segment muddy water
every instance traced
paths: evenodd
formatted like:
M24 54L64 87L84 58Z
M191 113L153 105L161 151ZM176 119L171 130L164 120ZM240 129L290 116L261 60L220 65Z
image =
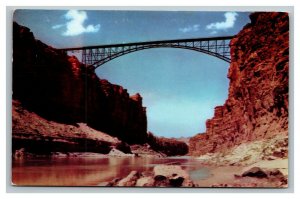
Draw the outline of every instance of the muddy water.
M150 158L128 157L124 158L114 157L101 157L97 158L93 157L71 158L64 157L66 158L45 158L21 160L13 160L12 167L12 183L16 185L50 186L97 186L99 183L109 181L113 179L127 176L132 170L141 171L152 171L153 167L159 164L173 164L180 165L190 173L192 180L200 180L208 178L210 174L208 169L201 166L200 162L195 159L188 157L160 158Z

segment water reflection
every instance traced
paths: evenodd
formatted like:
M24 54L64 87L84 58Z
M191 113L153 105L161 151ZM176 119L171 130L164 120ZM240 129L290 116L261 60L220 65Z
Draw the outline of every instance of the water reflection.
M151 171L155 165L162 164L176 164L180 165L185 169L191 172L194 172L201 167L197 160L189 158L138 158L128 157L124 158L114 157L109 157L107 158L67 158L45 159L45 158L26 160L13 160L12 171L12 183L16 185L50 186L97 186L99 183L109 181L115 178L119 178L127 176L132 170L141 171ZM204 173L209 171L204 170L197 172L197 175L192 175L198 177L205 177Z

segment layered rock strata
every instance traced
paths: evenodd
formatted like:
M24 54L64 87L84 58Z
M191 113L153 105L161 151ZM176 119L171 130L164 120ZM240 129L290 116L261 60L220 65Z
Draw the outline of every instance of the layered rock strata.
M139 94L130 97L127 90L118 85L114 85L103 79L99 79L95 73L93 68L86 67L77 60L76 57L71 57L62 52L51 47L35 39L32 32L27 28L14 23L13 26L13 99L19 101L25 109L29 110L50 121L54 121L60 123L74 125L78 123L85 123L89 126L97 130L105 132L128 143L145 143L147 138L147 121L145 109L142 105L142 98ZM13 121L13 129L16 124ZM18 133L13 130L13 133Z
M214 117L206 121L206 132L195 136L190 139L190 154L196 156L219 151L224 151L242 143L257 140L273 137L276 135L287 135L288 131L288 101L289 83L288 79L289 75L289 18L287 13L279 12L263 12L250 14L251 23L247 24L231 41L231 62L228 74L230 81L228 98L223 106L219 106L215 108Z

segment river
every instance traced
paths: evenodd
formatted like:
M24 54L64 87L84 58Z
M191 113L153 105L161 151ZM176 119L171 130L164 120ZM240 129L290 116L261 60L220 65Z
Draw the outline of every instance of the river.
M179 165L189 172L190 176L193 181L196 181L208 178L210 174L209 169L202 166L200 162L197 159L186 156L186 157L151 158L137 157L82 157L70 158L66 157L58 158L41 158L18 160L13 160L12 165L12 183L16 185L47 186L96 186L100 183L110 181L114 179L127 176L132 170L141 171L152 171L153 167L160 164L174 164Z

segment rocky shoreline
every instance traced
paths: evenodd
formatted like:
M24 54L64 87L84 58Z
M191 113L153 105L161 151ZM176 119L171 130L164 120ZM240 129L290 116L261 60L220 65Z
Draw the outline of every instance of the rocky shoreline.
M251 143L246 146L242 145L223 153L212 153L197 157L189 157L196 159L200 170L204 168L209 169L209 175L201 180L195 180L190 177L191 173L175 159L173 162L154 166L152 170L139 171L135 170L129 171L124 177L118 176L111 180L99 183L97 186L115 186L138 187L267 187L286 188L288 185L288 169L287 146L285 137L278 137L275 139L271 139L263 142ZM128 158L133 160L142 158L146 160L150 158L161 159L172 158L160 153L156 152L148 145L131 145L131 153L125 153L113 147L110 152L106 154L87 152L52 152L46 155L28 153L24 148L15 151L13 157L15 161L22 160L37 160L41 158L49 158L52 160L59 160L94 159L105 159L109 158L120 159Z
M155 166L151 172L141 172L133 171L128 174L125 178L116 178L109 182L104 182L99 184L98 186L114 186L131 187L135 186L140 187L196 187L190 179L188 173L179 166L177 165L159 165Z
M146 173L134 171L124 178L117 178L110 182L102 183L101 186L105 185L110 186L120 186L119 182L126 182L130 184L130 186L151 186L174 187L175 185L170 182L170 176L183 177L182 183L176 184L176 187L265 187L288 188L288 137L279 135L271 138L254 142L244 143L240 145L222 152L210 153L194 158L200 161L199 163L204 168L209 168L210 174L206 179L193 181L181 165L161 165L154 167L152 172L146 172ZM156 176L155 171L160 169L168 171L172 171L172 176L170 173L162 174L165 177L159 178ZM145 184L141 184L141 182L145 182Z
M142 172L135 171L131 171L126 177L122 178L116 178L108 182L103 182L97 185L100 186L109 186L136 187L208 187L248 187L283 188L287 188L288 184L288 180L287 175L285 175L278 169L262 169L259 167L250 167L242 168L223 166L215 168L211 168L211 172L210 177L203 180L192 181L187 171L184 170L181 166L175 165L159 165L154 167L152 171Z

